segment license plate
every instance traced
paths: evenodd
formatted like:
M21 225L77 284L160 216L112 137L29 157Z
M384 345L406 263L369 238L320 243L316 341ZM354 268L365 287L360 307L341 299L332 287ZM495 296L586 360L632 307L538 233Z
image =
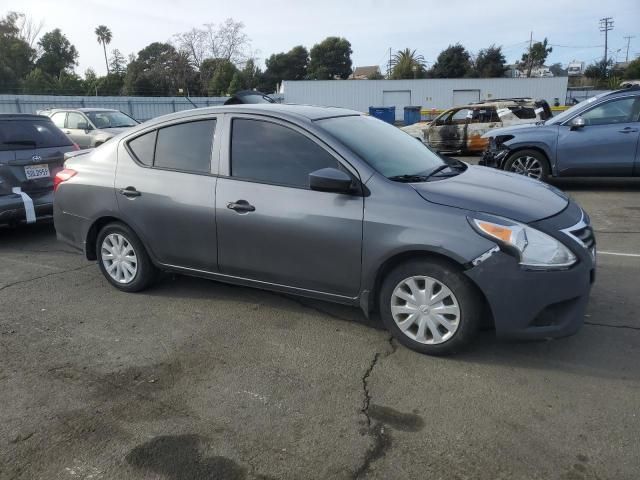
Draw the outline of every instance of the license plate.
M27 180L39 178L45 178L50 176L49 168L47 164L41 164L39 165L32 165L24 167L25 171L25 176Z

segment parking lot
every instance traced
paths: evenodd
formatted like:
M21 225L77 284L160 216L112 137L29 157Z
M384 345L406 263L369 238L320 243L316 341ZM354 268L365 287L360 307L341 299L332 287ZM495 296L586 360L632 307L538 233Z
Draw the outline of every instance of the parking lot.
M572 338L530 343L497 342L491 331L482 332L471 349L452 358L425 357L396 344L374 319L369 321L356 309L180 276L169 276L155 287L140 294L124 294L109 286L95 265L56 240L52 224L0 229L0 479L165 479L370 478L489 479L637 479L640 475L640 227L640 179L575 179L555 183L588 210L597 233L599 270L583 328Z

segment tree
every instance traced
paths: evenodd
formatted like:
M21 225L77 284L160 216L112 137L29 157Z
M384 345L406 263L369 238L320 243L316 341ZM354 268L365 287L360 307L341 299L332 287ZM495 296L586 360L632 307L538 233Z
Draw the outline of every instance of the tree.
M35 65L42 70L42 72L58 79L62 72L70 69L77 64L78 53L76 49L62 33L60 29L56 29L43 35L38 44L42 52Z
M20 18L18 13L13 12L9 12L4 18L0 18L0 90L7 92L12 91L16 92L20 90L23 80L33 67L33 60L35 56L35 50L29 46L27 42L20 37L20 28L18 24Z
M352 69L352 64L351 57L352 51L350 42L344 38L336 37L327 37L325 40L313 46L310 52L310 60L308 68L308 78L313 79L332 79L336 78L347 79L351 73Z
M108 73L109 71L113 74L124 76L126 73L126 61L123 55L118 49L114 49L112 52L111 58L109 62L109 66Z
M244 84L244 88L249 89L255 89L260 85L261 79L263 75L259 67L255 65L255 59L250 59L246 62L242 71L242 75Z
M231 81L228 86L228 95L232 95L247 88L244 85L244 80L240 71L236 71L233 76Z
M534 42L531 46L522 56L521 60L518 64L518 68L523 71L528 78L531 77L532 71L543 66L548 56L548 54L552 52L552 47L548 46L547 37L541 42Z
M106 45L111 43L112 37L112 33L108 27L104 25L99 25L94 31L96 35L98 43L103 45L103 49L106 69L107 71L107 76L109 73L109 64L107 58Z
M425 74L426 64L422 55L417 55L415 50L411 50L407 48L403 50L395 53L391 61L391 65L392 69L391 74L391 79L400 79L423 78Z
M550 65L549 69L554 76L559 77L568 76L568 74L567 69L563 68L561 63L555 63L551 65Z
M624 79L632 80L636 79L640 79L640 58L637 58L628 64L628 65L624 72Z
M215 73L208 86L208 95L213 96L226 96L229 92L229 88L234 76L238 71L237 67L229 60L220 59L220 60Z
M24 80L24 92L32 94L40 94L55 93L55 80L49 75L39 68L35 68L28 74Z
M503 55L501 46L490 45L490 47L480 50L475 60L475 70L478 76L482 78L492 78L503 77L507 69L505 56Z
M44 20L37 22L31 17L23 13L15 12L18 18L16 24L19 30L18 37L25 42L32 48L44 25Z
M472 72L472 67L470 59L470 55L466 49L459 43L454 45L450 45L438 55L437 60L430 73L434 78L459 78L469 76Z
M139 51L137 57L128 64L124 84L124 91L130 95L177 95L181 89L186 92L195 86L195 73L187 55L176 51L174 47L168 43L154 42Z
M274 91L277 84L284 80L300 80L306 78L309 61L309 54L306 48L302 46L295 46L288 52L284 52L273 54L265 61L266 69L264 73L264 79L265 89L269 91Z
M82 80L75 72L70 72L62 71L59 77L55 80L54 87L55 93L66 95L83 95L85 88Z
M236 65L245 61L247 57L247 52L250 46L250 39L244 32L244 24L229 18L219 25L212 23L206 24L201 28L194 28L187 32L174 35L175 42L178 50L187 53L191 62L199 70L206 59L222 59L230 61Z
M586 68L584 72L585 77L598 81L606 78L608 69L611 67L613 62L610 59L606 62L603 60L593 63Z

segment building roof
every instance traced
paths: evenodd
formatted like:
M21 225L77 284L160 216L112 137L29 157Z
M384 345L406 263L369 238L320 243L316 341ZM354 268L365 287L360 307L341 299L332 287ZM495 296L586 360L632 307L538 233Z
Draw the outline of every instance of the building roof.
M351 76L352 77L361 76L368 77L368 76L373 74L380 73L380 69L378 65L373 65L375 66L366 66L356 67L353 72Z

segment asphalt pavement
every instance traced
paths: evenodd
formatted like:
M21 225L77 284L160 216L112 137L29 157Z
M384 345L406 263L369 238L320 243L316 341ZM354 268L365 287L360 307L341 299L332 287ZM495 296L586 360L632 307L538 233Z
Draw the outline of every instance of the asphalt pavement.
M550 341L518 343L498 342L491 331L482 332L469 351L450 358L422 356L396 344L374 319L368 322L357 309L181 276L169 276L147 292L126 295L110 287L95 265L56 240L53 227L47 224L0 230L0 479L274 479L356 478L636 480L640 472L640 180L579 180L556 183L580 202L591 215L597 234L599 268L584 326L576 336Z

